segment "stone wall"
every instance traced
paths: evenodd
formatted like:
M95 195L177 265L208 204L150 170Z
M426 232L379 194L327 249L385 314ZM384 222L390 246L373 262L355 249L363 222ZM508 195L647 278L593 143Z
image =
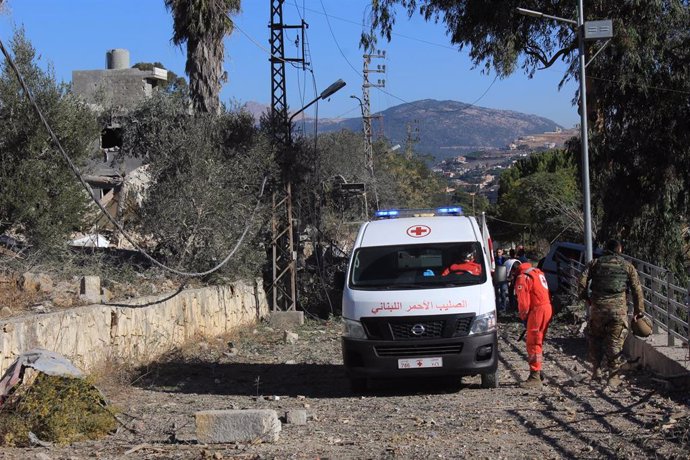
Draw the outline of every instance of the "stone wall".
M74 364L83 370L89 372L108 359L126 360L134 364L145 364L173 348L195 338L221 335L241 326L251 325L270 314L262 284L258 281L253 285L246 283L236 283L232 285L186 290L161 296L142 298L122 304L93 305L45 314L12 318L0 321L0 376L20 353L33 348L44 348L61 354L72 360Z

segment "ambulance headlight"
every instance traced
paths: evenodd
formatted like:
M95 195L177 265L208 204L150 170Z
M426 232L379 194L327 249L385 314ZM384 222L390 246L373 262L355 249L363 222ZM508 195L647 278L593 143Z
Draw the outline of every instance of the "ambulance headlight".
M361 323L362 322L347 319L343 318L343 337L355 339L367 339L366 333Z
M476 316L473 322L470 330L470 334L476 334L490 332L496 330L496 315L494 310L492 312Z

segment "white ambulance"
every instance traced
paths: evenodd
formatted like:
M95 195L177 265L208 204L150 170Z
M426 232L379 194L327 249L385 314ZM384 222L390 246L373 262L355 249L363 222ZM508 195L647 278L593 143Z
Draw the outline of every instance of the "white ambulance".
M497 388L497 365L498 361L495 294L492 279L492 253L489 235L484 218L481 227L475 217L463 216L458 206L430 211L410 210L377 211L377 220L364 223L360 229L353 248L344 285L342 310L343 322L342 348L345 368L355 391L366 390L368 379L413 376L480 375L483 388Z

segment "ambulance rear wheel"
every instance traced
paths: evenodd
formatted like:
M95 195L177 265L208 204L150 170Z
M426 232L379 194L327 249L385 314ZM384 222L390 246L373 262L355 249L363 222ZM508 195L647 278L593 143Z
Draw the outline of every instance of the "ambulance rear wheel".
M498 384L497 371L493 371L495 372L485 374L481 374L481 388L497 388Z

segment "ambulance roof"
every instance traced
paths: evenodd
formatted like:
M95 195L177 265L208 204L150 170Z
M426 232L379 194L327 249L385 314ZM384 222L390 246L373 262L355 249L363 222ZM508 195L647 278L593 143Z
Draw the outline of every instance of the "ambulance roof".
M481 235L475 218L468 216L434 216L430 217L409 217L378 220L365 223L360 230L355 247L383 246L407 244L420 244L446 242L481 241Z

